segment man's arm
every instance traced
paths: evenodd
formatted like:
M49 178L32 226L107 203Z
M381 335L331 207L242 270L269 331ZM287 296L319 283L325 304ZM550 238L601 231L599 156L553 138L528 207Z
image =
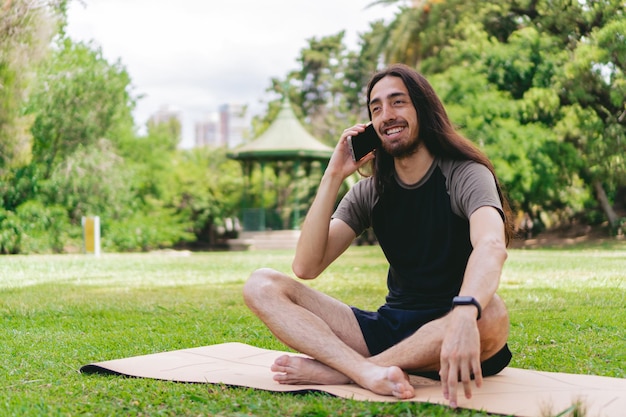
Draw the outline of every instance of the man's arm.
M478 209L470 217L470 238L473 248L466 269L461 289L459 295L473 296L484 309L493 298L498 287L501 273L507 255L503 220L498 210L492 207L485 206ZM481 347L477 323L477 308L470 305L454 308L450 314L450 321L441 347L441 368L440 373L444 396L449 399L452 406L456 406L458 380L462 381L466 398L471 398L471 376L473 374L477 388L482 385L482 374L480 362Z
M332 213L338 190L334 183L337 179L329 178L325 175L321 182L317 195L301 227L301 232L296 249L296 253L292 265L292 269L298 278L307 279L315 278L342 253L347 249L356 236L354 231L343 221L336 219L331 220Z
M373 158L372 153L357 163L353 162L346 140L347 136L355 136L365 129L366 124L359 124L344 131L335 149L328 166L323 176L315 198L302 225L294 259L292 265L292 269L297 276L304 279L314 279L342 253L347 249L356 236L354 231L343 221L337 219L331 220L337 195L344 180L361 166Z
M459 295L470 295L477 299L483 308L487 307L498 288L504 263L507 257L504 222L499 211L492 207L485 206L478 209L470 216L470 238L473 249L467 265L461 289Z

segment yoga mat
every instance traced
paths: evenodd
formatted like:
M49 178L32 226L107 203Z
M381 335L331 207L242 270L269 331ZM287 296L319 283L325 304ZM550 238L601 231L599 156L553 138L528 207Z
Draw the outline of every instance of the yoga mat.
M439 382L411 375L411 383L416 387L416 396L408 400L398 400L392 397L377 395L354 384L338 385L281 385L272 379L271 365L279 355L294 353L259 348L241 343L220 344L132 357L93 363L81 367L80 372L88 374L99 373L191 383L221 383L232 386L249 387L262 390L284 392L321 391L339 397L368 401L388 402L399 401L414 401L448 405L447 401L443 398ZM626 379L528 370L507 367L500 374L484 379L482 389L473 388L473 397L467 400L461 390L458 401L458 407L499 414L532 417L554 416L570 408L573 404L580 403L587 417L622 417L626 415Z

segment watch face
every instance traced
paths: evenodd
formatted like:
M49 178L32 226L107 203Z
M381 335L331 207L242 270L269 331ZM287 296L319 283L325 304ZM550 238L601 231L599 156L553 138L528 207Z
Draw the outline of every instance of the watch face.
M473 297L467 296L456 296L458 297L454 297L453 302L456 304L472 304L473 300Z

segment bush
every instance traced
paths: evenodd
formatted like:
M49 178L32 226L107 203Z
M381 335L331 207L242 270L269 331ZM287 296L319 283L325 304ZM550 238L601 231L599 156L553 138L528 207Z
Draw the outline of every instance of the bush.
M5 254L19 254L20 242L22 234L19 220L14 212L0 208L0 253Z
M70 244L72 240L69 234L71 228L65 208L58 206L45 207L40 201L32 200L20 205L14 212L5 210L0 210L0 252L7 254L58 253L63 252L66 245Z
M191 224L175 214L173 210L162 208L154 208L151 210L134 212L131 217L108 222L103 220L102 243L103 250L113 252L145 251L154 249L170 247L181 241L193 241L196 237L187 231L191 229Z

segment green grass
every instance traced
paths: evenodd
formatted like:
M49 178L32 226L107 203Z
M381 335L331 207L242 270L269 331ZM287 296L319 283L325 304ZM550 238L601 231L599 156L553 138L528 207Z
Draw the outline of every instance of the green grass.
M363 416L471 416L484 414L467 411L454 412L443 406L413 403L368 403L334 398L319 394L277 394L218 385L182 384L151 380L80 374L78 368L88 363L145 354L236 341L266 348L286 350L243 305L240 288L251 271L263 265L289 272L292 253L288 251L196 253L185 257L167 253L90 256L5 256L0 259L0 311L2 327L0 341L0 416L71 416L82 415L189 416L208 415L233 416L315 416L338 415ZM626 377L626 243L609 246L584 246L571 250L511 250L499 292L509 307L511 318L510 346L514 352L513 366L540 370ZM377 247L353 247L312 285L346 302L365 308L376 308L385 295L386 265Z

